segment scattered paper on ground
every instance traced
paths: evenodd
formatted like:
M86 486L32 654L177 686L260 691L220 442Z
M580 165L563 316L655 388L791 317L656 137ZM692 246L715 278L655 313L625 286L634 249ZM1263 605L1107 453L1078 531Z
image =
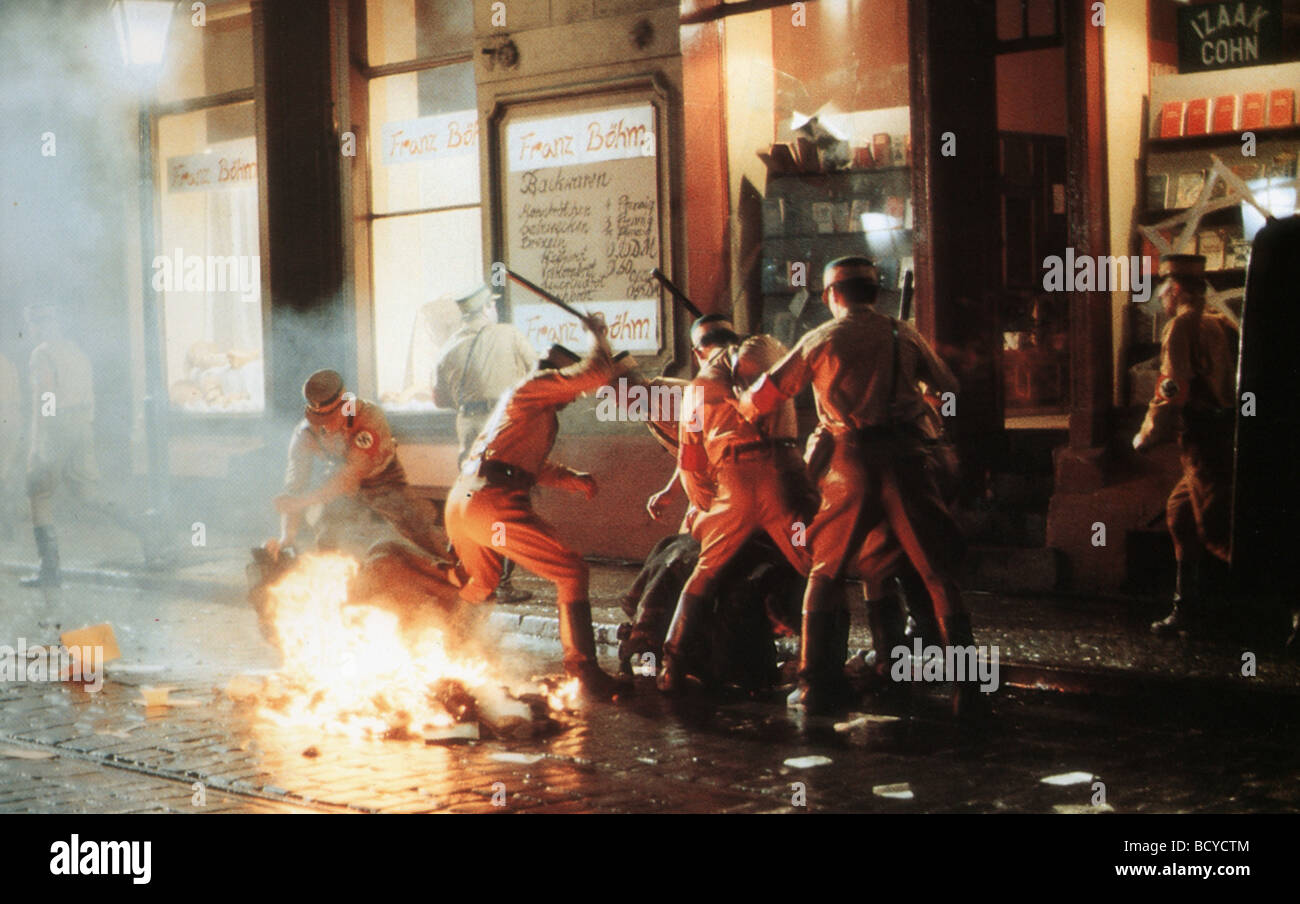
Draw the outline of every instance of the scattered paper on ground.
M4 757L21 759L36 760L42 760L56 757L57 754L47 751L16 747L6 747L0 747L0 756Z
M140 686L141 698L136 702L144 705L147 707L164 706L168 705L171 687L162 687Z
M800 757L790 758L784 761L784 765L793 768L802 769L813 768L819 766L828 765L832 763L832 759L824 756L812 755Z
M865 727L872 723L886 723L899 721L901 717L890 715L869 713L851 719L847 721L835 723L833 727L836 732L845 732Z
M1092 781L1094 777L1092 773L1088 772L1075 771L1066 773L1046 777L1041 779L1042 783L1058 786L1064 786L1087 783Z
M891 799L910 800L914 799L914 795L910 787L909 783L904 782L902 783L897 783L874 786L872 790L874 795Z
M491 759L499 762L514 763L526 765L532 765L546 758L544 754L530 754L507 752L498 752L491 755Z
M478 723L473 722L455 724L445 728L433 728L427 729L421 733L426 743L435 743L447 741L478 740L480 736Z
M121 654L117 644L112 626L106 623L65 632L59 636L64 646L71 650L77 647L96 646L102 647L102 662L107 662L120 658Z
M1073 804L1053 805L1053 812L1064 814L1080 814L1109 813L1114 812L1113 808L1108 804L1102 804L1096 805L1087 805Z

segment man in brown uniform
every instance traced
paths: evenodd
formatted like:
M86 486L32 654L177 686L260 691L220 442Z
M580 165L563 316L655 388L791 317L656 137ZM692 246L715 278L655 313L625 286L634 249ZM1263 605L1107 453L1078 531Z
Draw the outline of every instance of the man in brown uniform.
M275 498L275 506L281 514L280 538L267 541L266 548L275 557L281 548L292 544L301 525L303 513L313 505L324 505L349 496L386 519L402 536L438 560L444 558L446 545L436 524L437 516L432 502L417 495L409 485L397 455L397 446L382 410L375 404L357 399L345 391L342 377L335 371L325 370L314 373L304 384L305 416L295 430L290 445L283 494ZM332 471L326 482L308 492L315 460L323 459Z
M482 285L470 294L456 300L461 316L461 325L440 351L434 372L433 399L438 408L452 408L457 411L458 463L463 463L471 445L483 429L498 399L532 370L536 362L536 355L523 333L511 323L498 323L489 310L492 294L488 286Z
M698 513L706 508L708 500L712 498L713 488L706 482L700 483L696 475L686 475L684 482L681 470L675 466L670 480L663 489L651 495L645 507L653 520L661 520L679 488L686 492L688 507L680 531L686 534ZM731 321L721 313L700 316L693 324L690 331L692 354L698 366L702 367L722 343L723 337L736 335ZM676 458L680 448L679 438L682 412L680 405L676 411L677 421L647 422L652 433ZM682 399L691 384L690 380L660 377L645 381L647 386L662 386L680 390Z
M664 662L658 678L659 689L669 694L681 691L686 674L685 649L722 571L755 531L764 530L791 564L802 573L808 573L808 550L801 544L801 514L790 503L776 457L776 442L742 417L735 407L735 364L730 353L740 345L739 336L728 330L719 330L713 342L700 342L703 367L685 394L679 431L678 470L685 484L704 483L716 488L713 498L694 520L690 531L701 543L699 558L682 591L664 643Z
M437 407L457 409L456 427L459 446L458 465L463 464L472 444L483 429L499 398L532 370L537 360L533 348L521 331L511 323L498 323L491 302L494 296L487 285L481 285L470 294L456 300L462 323L441 350L434 370L433 399ZM506 559L501 580L495 593L497 602L514 603L530 599L532 593L514 587L511 579L515 563Z
M23 586L55 588L61 584L60 558L54 529L53 504L56 489L62 484L71 488L83 507L98 511L140 536L146 559L153 559L157 553L143 538L143 525L102 493L95 451L93 425L95 413L94 377L90 361L74 341L64 337L54 305L33 304L26 309L27 323L37 344L30 355L30 387L32 395L32 417L27 476L27 488L40 564L39 574L19 581Z
M583 360L561 346L553 346L534 374L503 394L482 433L476 439L449 494L445 512L446 529L459 559L457 572L463 599L482 603L497 589L505 556L555 584L565 671L579 680L590 696L609 697L616 691L616 682L598 667L588 594L588 568L581 556L556 538L554 529L534 512L530 494L534 485L554 487L595 497L596 485L591 475L546 461L558 433L558 412L578 397L608 382L616 373L603 322L590 317L583 322L595 337L591 352Z
M832 436L834 447L819 484L821 504L807 535L813 563L804 599L799 694L791 699L813 713L831 710L843 699L844 625L847 616L840 584L853 565L869 529L884 519L923 579L935 606L945 644L973 646L970 623L953 576L962 544L959 529L942 500L927 461L924 442L916 426L926 405L917 381L923 380L936 392L956 391L955 377L920 334L907 324L877 313L872 306L878 289L877 270L869 258L849 257L830 262L823 271L823 296L835 319L810 332L741 398L741 411L753 419L812 384L819 421ZM970 680L960 683L954 705L958 711L978 707L978 686Z
M740 341L730 320L720 314L709 314L696 319L691 329L692 352L699 366L703 367L722 345L728 345L731 359L731 379L735 393L744 389L788 351L777 339L765 334L757 334ZM798 509L808 504L807 496L810 489L797 443L797 414L792 400L788 400L760 420L757 425L764 437L774 440L774 451L788 498ZM682 531L687 532L696 514L708 507L706 500L711 497L712 487L702 473L685 475L685 481L691 483L687 496L690 507ZM678 487L683 485L682 472L675 468L669 483L649 498L646 509L653 519L661 520ZM679 448L680 422L651 424L652 431L663 444L676 454ZM691 381L661 377L646 381L647 385L668 386L686 391ZM666 440L664 430L671 427L671 443Z
M1237 331L1226 318L1205 311L1205 257L1198 255L1168 255L1162 258L1162 268L1168 278L1159 291L1164 312L1171 318L1163 333L1158 386L1133 445L1139 452L1177 435L1181 446L1182 477L1167 500L1166 520L1174 543L1177 566L1174 601L1171 615L1152 624L1152 631L1163 635L1185 631L1199 614L1198 564L1204 551L1225 562L1230 562L1230 505L1236 389L1235 384Z

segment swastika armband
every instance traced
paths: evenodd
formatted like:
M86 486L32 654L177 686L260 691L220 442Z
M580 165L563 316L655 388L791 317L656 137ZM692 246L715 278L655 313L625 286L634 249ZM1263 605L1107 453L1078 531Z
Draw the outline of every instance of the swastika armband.
M368 450L374 445L374 435L369 431L364 430L357 433L354 438L354 443L360 450Z

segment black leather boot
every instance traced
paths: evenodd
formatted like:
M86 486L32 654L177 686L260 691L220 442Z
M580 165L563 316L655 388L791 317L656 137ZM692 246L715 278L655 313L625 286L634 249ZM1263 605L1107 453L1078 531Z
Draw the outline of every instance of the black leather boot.
M26 587L36 587L57 588L61 586L61 568L57 543L52 527L34 527L33 531L40 560L39 572L35 575L20 579L20 585Z
M868 684L869 689L883 689L895 684L890 679L894 649L899 646L906 646L905 626L901 602L896 593L890 592L878 599L866 601L867 622L872 636L873 657Z
M696 633L696 627L706 604L706 597L683 592L674 611L663 646L663 661L655 682L662 693L673 695L681 694L685 689L688 662L686 656L687 644Z
M1184 634L1193 629L1200 613L1199 570L1197 563L1179 559L1176 570L1176 584L1171 613L1163 619L1152 623L1151 631L1157 635L1170 636Z
M515 563L509 559L505 559L503 567L502 575L494 592L494 602L502 604L511 604L526 601L533 597L533 592L514 586L512 579L515 569Z
M951 704L953 716L965 720L980 720L990 715L991 709L987 696L980 689L978 677L973 675L965 675L966 680L955 682ZM960 647L975 647L969 614L962 613L946 619L940 618L938 622L945 646Z
M905 633L905 642L910 643L914 637L921 637L923 645L939 643L942 637L928 589L917 571L909 564L898 579L905 602L908 615Z
M851 698L844 674L844 662L847 657L848 613L836 581L826 578L811 578L806 589L803 607L799 670L799 686L787 699L787 706L803 708L808 715L822 715L837 711L847 705Z
M590 603L584 600L558 606L560 640L563 648L565 674L579 680L585 697L594 700L610 700L620 692L622 685L613 677L604 672L598 665Z

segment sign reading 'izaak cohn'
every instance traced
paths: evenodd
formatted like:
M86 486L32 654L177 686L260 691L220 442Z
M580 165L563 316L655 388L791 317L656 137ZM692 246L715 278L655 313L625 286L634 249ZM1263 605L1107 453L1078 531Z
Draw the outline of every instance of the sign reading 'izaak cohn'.
M1179 7L1178 15L1179 72L1215 70L1269 64L1280 60L1282 45L1282 0L1230 0L1219 3Z

